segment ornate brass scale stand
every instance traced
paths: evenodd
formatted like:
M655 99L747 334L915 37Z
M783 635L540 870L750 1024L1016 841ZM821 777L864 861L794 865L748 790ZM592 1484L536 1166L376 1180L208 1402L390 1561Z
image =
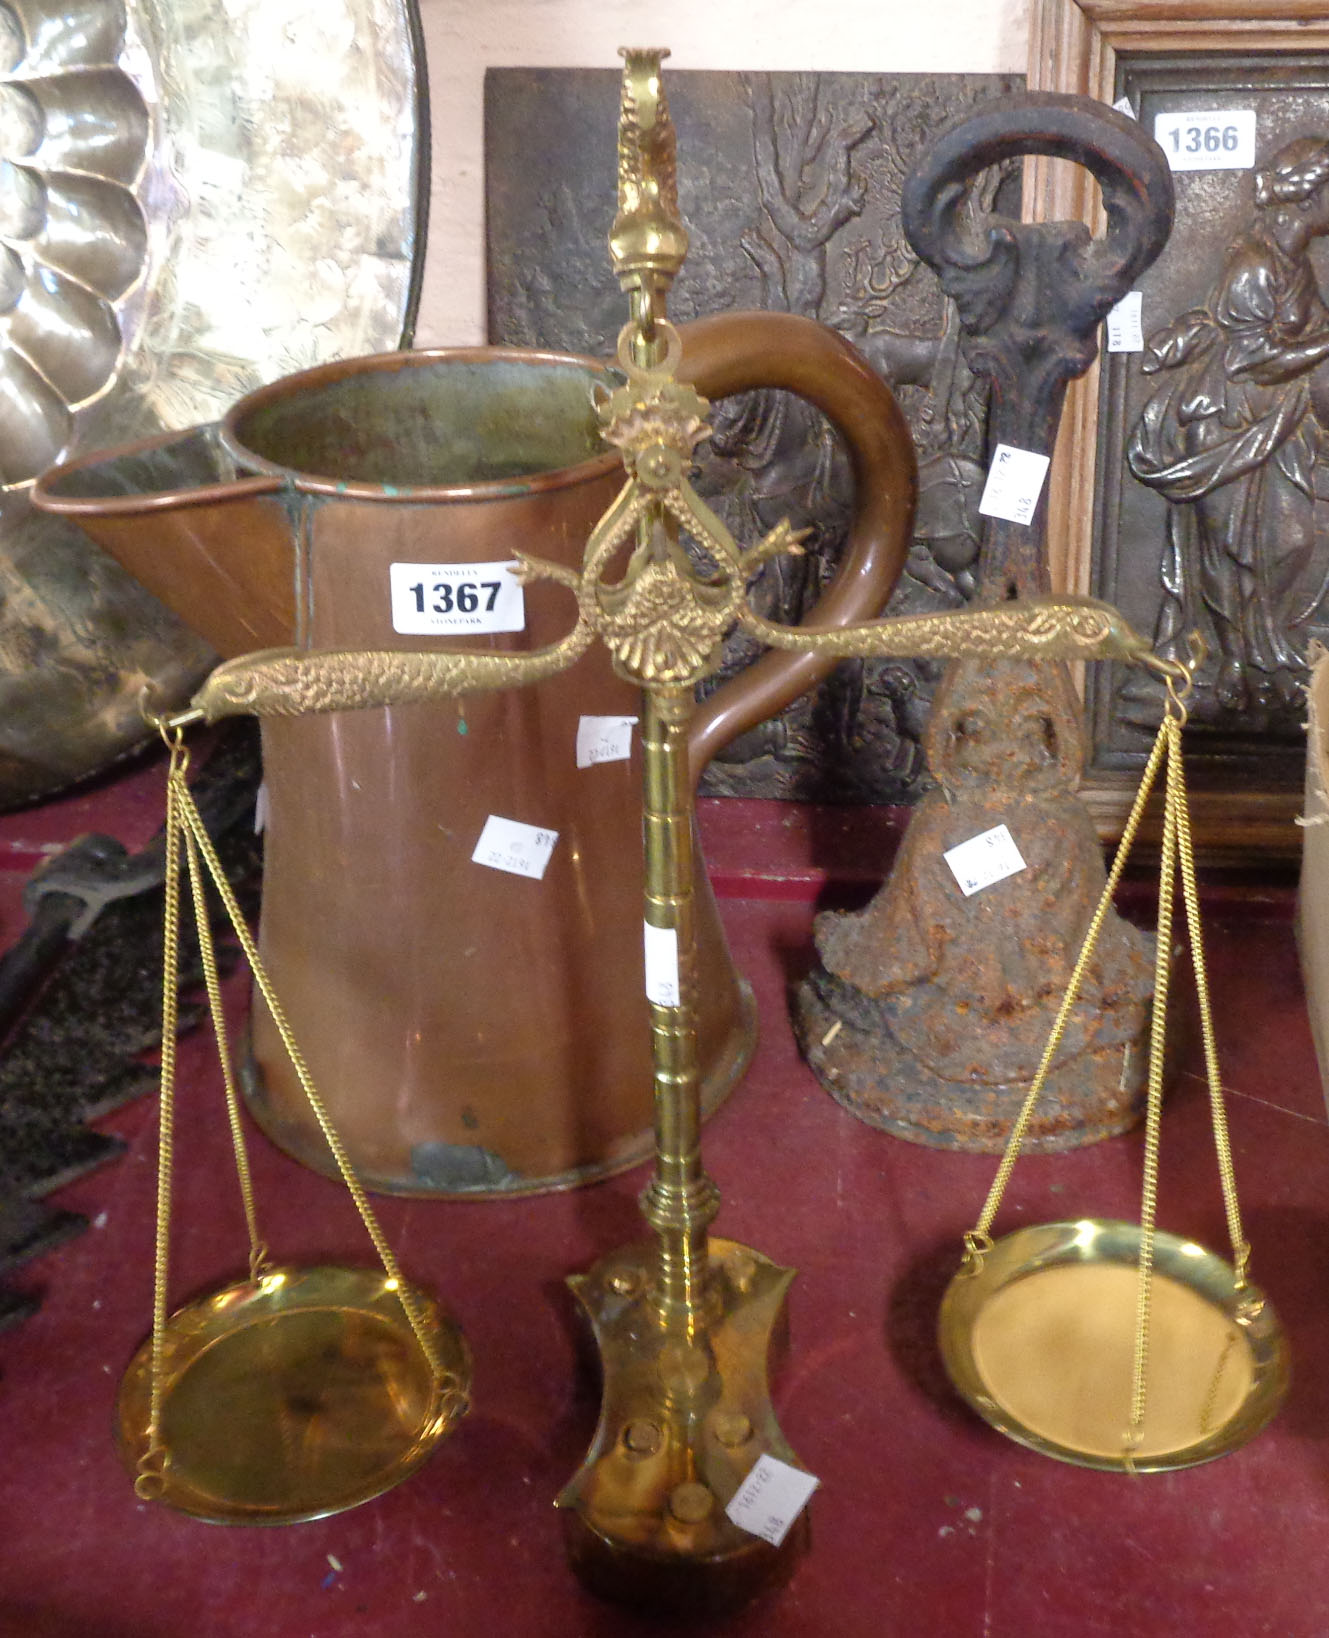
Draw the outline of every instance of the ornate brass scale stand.
M688 238L677 213L673 136L660 77L661 51L626 51L619 144L619 210L610 239L614 263L633 310L618 347L626 383L598 407L606 439L622 451L628 481L588 541L580 574L518 552L523 579L557 581L576 597L576 623L560 641L527 653L270 651L219 666L174 726L241 713L276 716L394 704L532 683L567 668L599 638L622 673L643 688L645 918L654 1066L657 1161L641 1207L654 1237L620 1249L571 1282L593 1323L605 1371L600 1422L585 1463L560 1496L572 1564L594 1591L659 1608L704 1612L732 1606L786 1577L808 1540L805 1514L776 1543L735 1524L725 1510L761 1456L794 1463L770 1405L766 1358L792 1274L755 1250L709 1235L720 1197L701 1162L694 1011L692 808L684 736L696 685L715 665L722 636L735 624L769 646L834 655L1123 660L1178 675L1107 605L1087 599L1020 598L956 614L873 621L832 631L778 626L756 615L745 600L747 578L769 556L799 549L787 523L745 551L687 481L692 452L706 433L707 402L675 379L679 339L665 319L665 296L684 259ZM626 553L621 579L607 576Z

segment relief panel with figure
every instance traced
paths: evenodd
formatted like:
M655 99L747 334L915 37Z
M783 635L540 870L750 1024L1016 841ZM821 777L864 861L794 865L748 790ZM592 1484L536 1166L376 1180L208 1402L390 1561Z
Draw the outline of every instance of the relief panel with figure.
M1176 110L1256 110L1255 167L1177 172L1177 220L1168 246L1142 282L1144 351L1109 356L1101 380L1093 590L1113 600L1166 651L1178 652L1190 630L1199 628L1211 653L1196 688L1191 739L1198 781L1214 787L1299 790L1302 783L1307 646L1329 636L1329 309L1322 294L1329 271L1329 67L1280 59L1125 60L1122 87L1149 130L1156 114ZM1157 719L1157 702L1137 682L1103 668L1088 683L1097 770L1125 770L1143 759Z

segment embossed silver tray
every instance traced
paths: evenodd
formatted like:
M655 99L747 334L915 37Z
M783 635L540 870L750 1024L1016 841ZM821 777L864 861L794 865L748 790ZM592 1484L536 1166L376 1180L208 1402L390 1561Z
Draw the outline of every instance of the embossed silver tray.
M44 467L75 452L211 420L252 387L314 364L409 342L423 252L428 163L422 50L414 0L0 0L0 805L15 805L92 772L141 739L136 697L145 678L181 693L209 663L208 651L70 524L33 512L27 490Z

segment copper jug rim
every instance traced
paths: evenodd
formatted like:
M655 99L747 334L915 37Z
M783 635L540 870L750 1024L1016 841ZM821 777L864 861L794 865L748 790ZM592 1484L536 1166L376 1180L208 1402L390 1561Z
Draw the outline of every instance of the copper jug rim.
M449 483L396 484L340 478L271 460L249 446L238 429L252 416L345 380L454 364L469 366L503 363L578 370L611 388L622 380L618 369L588 355L537 349L470 347L388 352L335 361L280 378L241 397L219 422L164 433L126 445L90 452L51 468L37 481L41 505L70 517L132 516L182 506L204 506L289 489L316 495L390 504L496 500L549 492L600 480L622 464L618 451L608 448L579 460L502 478ZM144 485L137 473L131 490L125 487L124 467L160 455L163 481ZM202 471L198 480L184 483L172 468L182 452L192 449Z
M248 394L231 407L220 423L220 445L247 472L276 479L309 494L388 503L507 499L557 490L598 480L621 465L621 455L609 447L578 460L495 478L472 478L451 482L400 483L335 477L274 459L256 450L249 427L265 413L344 382L452 366L464 367L510 365L581 372L610 390L622 381L622 373L606 361L586 355L550 350L481 346L386 352L326 363L285 377ZM593 419L588 398L588 428Z
M282 483L271 475L232 475L219 444L217 422L186 429L166 432L127 444L101 448L48 468L34 484L33 499L40 508L76 519L133 516L185 506L203 506L274 492ZM161 454L163 474L170 473L171 482L151 488L127 482L125 475L137 462L149 462ZM185 483L170 463L192 448L211 473L210 479Z

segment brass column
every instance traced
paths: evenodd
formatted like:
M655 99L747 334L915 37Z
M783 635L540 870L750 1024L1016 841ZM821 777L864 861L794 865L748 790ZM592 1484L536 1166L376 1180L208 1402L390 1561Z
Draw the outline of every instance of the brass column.
M693 907L694 857L687 731L693 705L691 689L673 688L645 696L643 738L643 838L645 869L645 920L648 927L673 932L677 944L678 1003L651 1002L656 1148L655 1175L641 1198L643 1215L659 1236L659 1277L654 1299L663 1326L693 1339L705 1306L708 1287L707 1230L719 1209L719 1191L702 1166L700 1150L700 1100L696 1033L697 977Z

